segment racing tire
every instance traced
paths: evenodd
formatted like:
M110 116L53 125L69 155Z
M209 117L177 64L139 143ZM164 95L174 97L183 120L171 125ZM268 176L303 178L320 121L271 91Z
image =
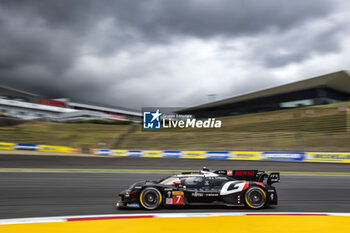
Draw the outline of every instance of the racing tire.
M153 187L147 187L141 191L139 198L140 204L144 209L153 210L159 208L162 203L162 196L161 192L157 189Z
M245 200L246 206L247 206L252 209L259 209L265 206L266 202L267 202L266 193L262 188L255 186L251 187L245 192Z

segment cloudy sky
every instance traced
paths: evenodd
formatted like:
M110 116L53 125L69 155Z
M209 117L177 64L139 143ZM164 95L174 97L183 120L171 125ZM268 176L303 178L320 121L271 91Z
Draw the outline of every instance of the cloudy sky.
M274 0L99 0L0 0L0 84L41 94L51 98L66 97L87 101L134 108L150 106L184 107L208 102L208 94L216 94L219 99L331 72L350 69L350 5L348 0L298 0L292 1Z

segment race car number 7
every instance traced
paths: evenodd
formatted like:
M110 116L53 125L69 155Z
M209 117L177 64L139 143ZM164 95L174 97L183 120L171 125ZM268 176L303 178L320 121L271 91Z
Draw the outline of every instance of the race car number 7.
M173 203L176 204L184 204L184 196L182 195L174 195L173 198Z

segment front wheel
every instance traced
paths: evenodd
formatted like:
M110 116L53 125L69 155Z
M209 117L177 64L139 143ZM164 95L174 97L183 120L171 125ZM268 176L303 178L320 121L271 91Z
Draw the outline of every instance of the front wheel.
M159 190L155 188L151 187L146 187L148 188L143 189L141 193L139 198L141 206L146 209L151 210L157 209L161 204L162 202L162 196Z
M245 201L246 205L253 209L257 209L261 208L265 205L267 200L265 191L262 188L258 187L252 187L248 189L245 194Z

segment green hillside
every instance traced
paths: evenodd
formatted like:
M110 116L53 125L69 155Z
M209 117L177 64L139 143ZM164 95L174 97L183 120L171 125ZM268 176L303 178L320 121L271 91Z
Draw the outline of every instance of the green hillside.
M350 106L350 101L336 104L277 111L220 118L222 125L222 129L165 129L146 131L141 131L141 125L111 125L84 123L70 123L28 122L13 126L0 127L0 142L22 142L38 144L64 145L78 147L128 149L178 149L201 150L249 150L292 151L350 151L349 117L346 107Z

